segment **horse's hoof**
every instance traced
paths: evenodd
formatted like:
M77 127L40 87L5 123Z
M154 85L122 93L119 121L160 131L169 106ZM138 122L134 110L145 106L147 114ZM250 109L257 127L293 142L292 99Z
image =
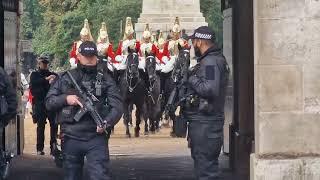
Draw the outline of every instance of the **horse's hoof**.
M128 138L131 138L131 134L126 134L127 139Z
M170 136L174 138L176 138L177 137L175 133L174 132L170 132Z
M147 136L149 135L149 132L144 132L144 135Z
M151 134L156 134L156 132L155 131L151 131Z
M135 132L135 137L139 137L140 136L139 133L140 132L136 133Z

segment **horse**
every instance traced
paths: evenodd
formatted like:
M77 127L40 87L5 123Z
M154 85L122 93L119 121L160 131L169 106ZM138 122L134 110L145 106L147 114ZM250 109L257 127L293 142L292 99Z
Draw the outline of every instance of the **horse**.
M124 123L126 127L126 134L130 139L131 135L129 125L130 122L132 122L132 108L134 104L136 107L136 118L135 137L139 137L141 119L142 117L145 121L147 120L146 113L145 98L146 100L146 86L145 82L142 77L142 75L138 68L139 62L139 57L135 50L128 48L129 53L126 60L126 69L124 73L120 74L120 81L119 85L121 94L123 98L123 106L124 112L123 116L124 120Z
M147 78L147 96L146 100L147 110L147 116L149 120L150 124L150 131L153 135L158 129L159 131L159 123L161 116L161 112L160 91L160 73L156 70L157 62L155 57L154 54L150 53L150 54L146 52L146 66L145 66ZM145 124L145 128L149 127L148 126L146 121ZM145 132L146 135L149 132Z
M188 73L184 71L185 68L189 68L190 64L190 48L181 47L179 43L178 47L179 53L176 59L175 60L173 69L170 73L166 78L165 82L165 86L163 96L163 100L161 110L162 114L163 113L165 109L170 95L175 86L180 83L183 78L184 73ZM170 134L173 138L175 135L174 129L176 117L175 112L169 111L169 117L165 117L165 119L169 119L169 118L173 121L173 125L172 130Z

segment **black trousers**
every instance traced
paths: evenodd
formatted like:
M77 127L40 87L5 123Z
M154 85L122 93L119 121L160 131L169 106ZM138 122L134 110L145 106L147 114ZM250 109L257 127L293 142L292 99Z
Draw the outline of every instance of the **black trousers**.
M84 157L86 157L87 161L89 177L90 180L111 180L110 171L108 141L104 135L100 135L88 141L82 141L78 140L65 136L63 143L63 152L64 160L63 164L64 174L64 180L82 180L82 174L84 162Z
M37 143L36 147L37 151L43 151L44 147L45 133L45 127L48 118L48 120L50 124L50 146L52 149L52 145L57 143L57 138L58 126L56 122L55 121L55 113L46 111L44 103L35 103L33 106L33 118L35 123L36 121L37 125Z
M5 126L1 123L0 124L0 138L1 136L0 140L1 138L0 143L0 176L2 176L4 172L4 168L6 167L7 161L6 156L6 152L4 148L3 143L4 143L3 140L2 141Z
M219 162L218 160L223 142L223 121L209 122L204 122L190 121L188 127L189 133L188 135L189 145L191 149L191 155L194 161L195 174L197 180L219 180Z
M1 123L0 124L0 149L3 150L3 142L4 144L3 139L4 139L3 136L5 126Z
M164 93L165 93L166 80L167 81L169 80L167 79L171 78L170 75L171 77L171 73L160 73L160 87L161 91L159 92Z

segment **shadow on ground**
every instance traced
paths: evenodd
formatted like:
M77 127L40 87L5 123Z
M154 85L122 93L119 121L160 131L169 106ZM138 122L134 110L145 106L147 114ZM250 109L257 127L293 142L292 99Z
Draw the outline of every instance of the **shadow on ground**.
M142 157L120 156L111 156L113 179L116 180L194 180L192 159L189 157ZM41 156L25 155L13 159L12 168L9 180L59 180L63 179L63 174L62 169L56 168L51 157L47 156ZM221 159L222 176L223 176L221 180L233 180L230 171L225 166L226 160L223 156ZM87 173L84 173L84 180L89 180Z

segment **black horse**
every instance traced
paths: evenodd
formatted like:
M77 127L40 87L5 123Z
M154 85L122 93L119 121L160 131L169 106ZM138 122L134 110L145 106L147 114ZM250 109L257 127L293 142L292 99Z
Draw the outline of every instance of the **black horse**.
M132 122L132 108L134 104L136 108L136 118L135 137L139 137L141 118L143 118L146 122L146 109L145 105L146 93L146 85L141 73L138 68L139 62L139 57L135 50L128 49L129 53L127 57L126 62L127 67L124 73L120 74L120 89L123 99L123 103L124 113L123 117L126 128L126 135L131 138L129 127L129 123Z
M156 64L157 64L155 56L146 52L146 64L147 86L147 96L146 100L147 110L147 116L149 120L150 124L150 129L151 133L155 133L156 130L159 130L159 123L161 116L161 112L160 91L160 73L156 71ZM144 128L148 128L147 123L148 122L145 123L146 127ZM146 135L149 132L145 132Z
M170 95L175 86L176 86L182 81L184 74L184 70L187 66L188 69L190 65L190 50L189 48L185 48L179 45L178 46L179 54L175 60L174 67L172 71L164 76L161 76L165 78L165 86L163 94L163 99L161 109L161 115L164 111ZM169 117L164 118L168 120L169 118L173 121L173 125L172 130L170 134L172 137L176 137L174 130L175 123L176 117L175 112L171 111L169 111Z

